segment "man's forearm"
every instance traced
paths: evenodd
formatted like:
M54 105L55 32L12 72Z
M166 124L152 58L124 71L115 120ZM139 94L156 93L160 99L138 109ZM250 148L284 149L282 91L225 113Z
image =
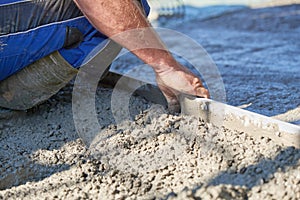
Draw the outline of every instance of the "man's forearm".
M136 0L115 0L111 1L103 0L74 0L79 7L92 24L100 31L133 53L143 61L153 67L153 68L156 73L156 79L157 83L167 100L170 108L178 108L179 102L177 96L182 93L209 98L209 93L203 86L201 80L176 61L164 45L143 14L141 9Z
M116 0L112 1L102 0L74 0L85 15L98 30L132 52L138 57L146 63L151 65L156 72L161 72L176 64L176 62L167 50L162 42L145 17L142 10L137 4L138 2L134 0Z

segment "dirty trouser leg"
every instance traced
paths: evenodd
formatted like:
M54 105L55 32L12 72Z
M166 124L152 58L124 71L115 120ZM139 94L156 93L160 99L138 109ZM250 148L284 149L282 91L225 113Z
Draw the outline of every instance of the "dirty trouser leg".
M45 57L26 67L22 70L4 80L0 82L0 107L18 110L23 110L28 109L46 100L56 93L70 81L76 74L78 70L69 65L64 59L58 52L55 52Z
M59 1L45 0L35 0L29 1L11 0L9 1L0 2L0 85L0 107L19 110L28 109L50 97L69 82L68 81L74 77L77 71L69 64L65 60L57 51L64 47L72 48L76 43L80 42L73 34L68 37L72 30L70 27L76 27L76 19L80 20L81 25L84 17L72 0L63 0Z

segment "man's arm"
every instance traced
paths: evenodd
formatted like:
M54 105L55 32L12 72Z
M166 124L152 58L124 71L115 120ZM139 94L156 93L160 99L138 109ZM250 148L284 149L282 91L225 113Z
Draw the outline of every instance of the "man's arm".
M209 98L209 92L204 88L200 79L194 75L184 67L177 62L169 52L151 25L143 14L143 12L135 0L116 0L112 1L102 0L74 0L75 2L95 28L136 55L140 59L151 66L155 72L158 85L167 99L170 107L178 106L177 94L184 93L201 97Z

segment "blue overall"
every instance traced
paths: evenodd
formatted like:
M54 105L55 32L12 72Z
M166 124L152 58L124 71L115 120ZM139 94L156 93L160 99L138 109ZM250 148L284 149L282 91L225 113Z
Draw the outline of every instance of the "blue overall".
M108 38L96 30L87 20L76 6L72 0L1 0L0 5L0 81L4 79L43 57L48 55L58 50L65 60L75 68L79 68L88 54L97 46ZM69 28L76 28L82 35L82 40L76 45L70 48L65 46L67 34L66 33ZM142 4L148 15L150 9L146 0L141 0Z

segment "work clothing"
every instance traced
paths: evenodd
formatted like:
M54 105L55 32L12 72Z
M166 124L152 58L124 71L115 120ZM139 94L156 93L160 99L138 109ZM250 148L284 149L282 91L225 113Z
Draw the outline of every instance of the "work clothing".
M78 73L77 69L89 63L92 58L101 66L103 70L111 63L121 50L121 46L108 39L107 37L96 30L83 15L72 0L1 0L0 5L0 107L18 110L26 110L46 100L55 94L69 82ZM146 0L140 0L146 14L149 14L149 7Z
M99 44L105 47L107 40L106 36L97 31L88 21L83 15L72 0L1 0L0 6L0 81L17 72L32 63L56 51L60 53L67 62L75 68L78 68L83 65L86 58L95 47L99 48ZM149 6L146 0L140 0L147 14L149 13Z

